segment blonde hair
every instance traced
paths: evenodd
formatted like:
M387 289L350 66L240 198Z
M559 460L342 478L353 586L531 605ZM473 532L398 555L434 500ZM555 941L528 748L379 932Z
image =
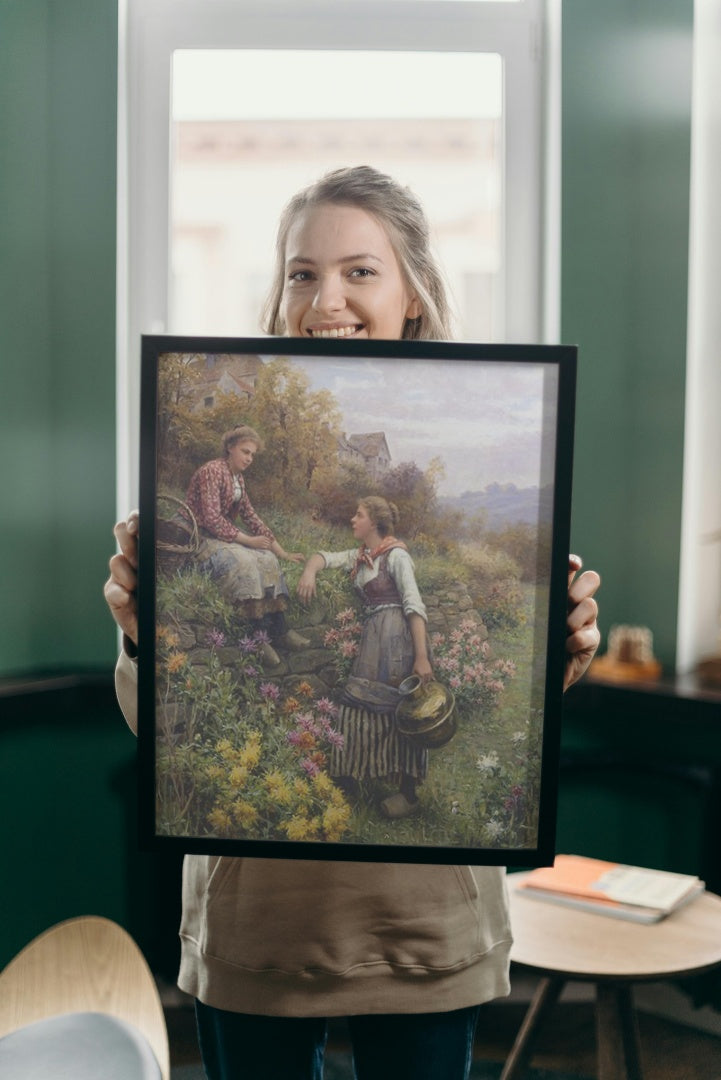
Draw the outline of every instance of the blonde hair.
M398 525L400 516L396 504L391 502L380 496L363 496L357 504L365 509L371 521L382 538L394 533Z
M264 308L262 328L267 333L280 336L287 331L281 312L285 281L285 264L288 233L300 214L309 208L328 203L358 207L373 215L385 228L407 284L420 302L421 314L416 318L405 320L401 338L416 340L447 340L452 337L450 308L442 273L431 252L428 222L421 203L411 191L390 177L369 166L355 166L332 171L295 195L286 206L280 218L276 242L276 258L273 284Z

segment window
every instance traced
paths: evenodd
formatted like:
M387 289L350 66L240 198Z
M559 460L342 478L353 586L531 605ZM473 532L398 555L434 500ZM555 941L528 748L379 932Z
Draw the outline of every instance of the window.
M275 229L281 211L289 196L331 168L370 162L412 188L420 197L432 223L436 251L446 272L458 315L457 337L473 340L498 340L503 337L502 282L503 165L502 142L503 68L498 54L336 50L183 50L175 53L172 68L173 137L171 142L169 328L172 333L259 333L259 314L272 272Z
M458 337L479 340L556 340L555 274L547 272L557 245L552 231L544 230L544 178L551 159L544 156L549 81L545 68L555 0L368 0L362 5L344 0L307 0L301 5L283 0L126 0L120 6L118 405L119 508L122 513L136 500L139 337L145 332L259 333L258 314L267 291L274 230L280 208L297 189L334 166L366 161L409 183L425 204L458 315Z

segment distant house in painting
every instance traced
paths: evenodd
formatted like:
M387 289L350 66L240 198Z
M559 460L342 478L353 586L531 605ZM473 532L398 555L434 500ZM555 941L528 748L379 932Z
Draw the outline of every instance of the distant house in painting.
M385 434L380 431L375 433L343 435L339 440L339 459L341 463L354 463L363 465L373 479L379 479L390 467L391 457Z
M253 355L215 354L200 354L197 361L199 367L203 365L202 373L193 390L193 407L195 411L214 407L222 395L232 394L243 401L248 401L253 396L258 373L263 365L261 358Z

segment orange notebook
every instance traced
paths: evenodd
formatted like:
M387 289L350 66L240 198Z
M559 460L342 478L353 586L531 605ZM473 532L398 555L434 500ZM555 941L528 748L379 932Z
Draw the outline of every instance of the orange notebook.
M531 871L519 886L527 896L582 909L643 922L653 922L659 920L703 891L705 885L695 876L656 870L573 855L557 855L553 867L543 867Z

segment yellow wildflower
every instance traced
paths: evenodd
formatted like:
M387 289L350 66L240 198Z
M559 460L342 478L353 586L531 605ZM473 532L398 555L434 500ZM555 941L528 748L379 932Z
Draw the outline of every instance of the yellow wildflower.
M255 807L246 800L236 800L232 806L232 811L235 821L242 827L247 829L253 826L256 822L258 817L258 813Z
M296 815L285 824L285 829L289 839L294 841L307 840L313 831L311 823L307 818L300 815Z
M217 764L212 764L207 767L206 772L207 776L212 780L216 780L222 777L225 771L221 765Z
M230 784L237 788L242 788L247 782L249 774L248 768L239 764L233 768L229 775Z
M322 771L320 771L312 777L312 784L319 793L323 795L330 795L333 790L337 790L333 782L327 773Z
M312 793L308 782L298 777L293 783L293 789L298 796L302 799L308 799Z
M344 793L334 785L329 793L329 801L332 806L340 808L347 807L347 802Z
M324 812L322 820L322 827L329 840L331 833L338 837L342 835L349 822L350 816L350 807L343 807L329 806Z
M231 819L228 813L217 806L208 816L208 822L213 828L220 832L228 831L231 827L232 823Z
M169 673L174 673L180 670L185 664L188 658L186 653L177 652L169 655L167 661L167 668Z
M289 788L285 779L281 773L277 772L272 772L267 775L265 779L265 783L271 799L276 803L283 806L291 805L293 801L293 795Z
M237 757L241 765L249 769L255 768L259 763L261 756L261 746L259 740L251 736L243 749Z
M228 752L232 750L232 745L228 739L222 739L217 742L215 748L217 752L223 756L227 756Z

